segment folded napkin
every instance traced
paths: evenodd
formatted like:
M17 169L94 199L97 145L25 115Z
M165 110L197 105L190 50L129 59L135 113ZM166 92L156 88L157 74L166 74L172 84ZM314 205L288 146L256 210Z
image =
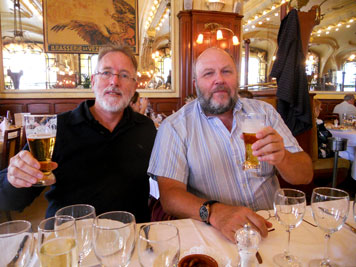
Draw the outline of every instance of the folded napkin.
M0 124L1 136L4 136L5 130L11 129L10 128L10 124L8 120L6 119L8 118L4 118L4 119Z

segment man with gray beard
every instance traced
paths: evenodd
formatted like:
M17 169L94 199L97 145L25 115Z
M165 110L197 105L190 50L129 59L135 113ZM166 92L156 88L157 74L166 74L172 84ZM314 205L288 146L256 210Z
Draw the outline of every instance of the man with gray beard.
M208 48L196 60L194 72L194 84L196 88L198 98L182 107L179 111L167 118L160 126L150 160L148 172L159 184L161 204L165 212L179 218L191 218L203 221L212 225L234 243L234 234L237 229L248 223L266 237L270 223L254 211L273 208L273 198L275 191L280 187L274 170L276 169L287 182L294 184L310 183L313 175L311 158L301 148L275 109L270 105L261 101L243 98L239 99L237 94L238 88L236 65L233 58L223 50L216 48ZM257 140L252 146L253 154L257 156L262 166L261 177L254 177L242 170L240 163L244 160L245 152L244 143L242 139L241 119L245 113L258 113L266 115L266 127L256 133Z
M65 206L82 203L94 205L97 215L108 211L119 210L129 211L134 214L138 222L149 221L148 199L149 195L149 178L146 171L156 132L153 122L145 116L135 112L128 106L137 86L136 76L137 64L135 57L128 47L105 47L99 52L97 68L92 77L92 87L96 99L84 101L74 110L58 115L56 141L52 159L53 172L56 178L56 182L45 195L49 202L46 217L53 216L57 210ZM35 197L39 195L44 187L31 187L38 179L43 177L43 173L39 169L41 164L31 155L26 145L25 149L12 158L8 167L0 173L0 210L21 210L32 202Z

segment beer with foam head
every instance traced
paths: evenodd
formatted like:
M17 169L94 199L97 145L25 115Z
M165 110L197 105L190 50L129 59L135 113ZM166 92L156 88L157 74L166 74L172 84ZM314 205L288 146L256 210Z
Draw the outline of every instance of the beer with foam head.
M252 144L258 140L256 137L256 133L260 130L265 126L265 114L250 113L248 114L244 114L242 124L242 130L244 139L245 149L245 161L242 166L244 170L260 170L260 163L257 157L253 155L252 150Z
M56 115L25 115L25 125L27 141L30 149L31 154L39 161L40 165L40 169L44 174L44 178L39 180L34 186L50 185L54 183L55 179L54 175L51 170L51 161L55 143L56 138L57 120Z

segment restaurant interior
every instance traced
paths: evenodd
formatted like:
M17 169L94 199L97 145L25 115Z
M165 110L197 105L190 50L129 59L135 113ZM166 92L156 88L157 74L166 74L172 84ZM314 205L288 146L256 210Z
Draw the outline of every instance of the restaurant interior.
M115 0L89 1L95 8L95 12L87 10L86 0L67 1L72 7L59 5L64 1L46 0L1 0L0 5L1 34L0 65L0 116L5 117L9 110L13 120L16 113L46 114L57 114L76 108L79 103L87 99L94 99L89 77L94 73L98 49L103 44L90 40L90 35L113 43L130 45L138 60L138 91L141 97L149 98L149 109L154 118L163 118L170 115L196 96L192 78L192 66L198 55L208 47L217 46L231 53L236 61L240 90L245 89L251 92L254 98L266 101L276 107L278 86L275 79L269 76L278 52L278 34L282 20L291 9L297 9L300 22L300 30L305 59L311 110L313 110L313 98L321 101L320 119L333 123L337 116L332 112L335 106L343 101L345 94L356 94L356 0L264 0L126 0L122 6L114 6ZM351 180L352 161L339 157L335 168L335 158L318 159L317 131L316 125L296 137L299 143L313 160L314 178L310 185L294 186L281 182L281 186L298 188L310 196L313 188L320 186L331 186L336 175L336 185L348 191L353 200L356 191L355 180ZM12 219L29 219L35 226L43 219L47 205L43 192L31 206L20 212L11 211ZM8 219L1 213L0 222ZM97 25L98 18L105 22ZM126 8L128 3L132 9Z

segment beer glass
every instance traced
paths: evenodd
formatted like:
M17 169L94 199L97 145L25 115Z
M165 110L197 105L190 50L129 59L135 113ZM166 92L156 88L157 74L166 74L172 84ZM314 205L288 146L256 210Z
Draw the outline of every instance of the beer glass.
M257 141L256 134L260 130L265 127L265 114L251 113L247 113L249 114L244 114L241 123L243 135L245 146L245 160L242 165L243 170L248 171L257 172L255 173L260 173L260 163L257 157L252 154L252 144Z
M38 160L41 166L40 169L44 174L44 178L39 180L34 186L45 186L50 185L55 183L55 177L50 168L50 165L54 148L56 138L57 122L57 115L25 115L25 127L27 140L30 150L31 154Z

